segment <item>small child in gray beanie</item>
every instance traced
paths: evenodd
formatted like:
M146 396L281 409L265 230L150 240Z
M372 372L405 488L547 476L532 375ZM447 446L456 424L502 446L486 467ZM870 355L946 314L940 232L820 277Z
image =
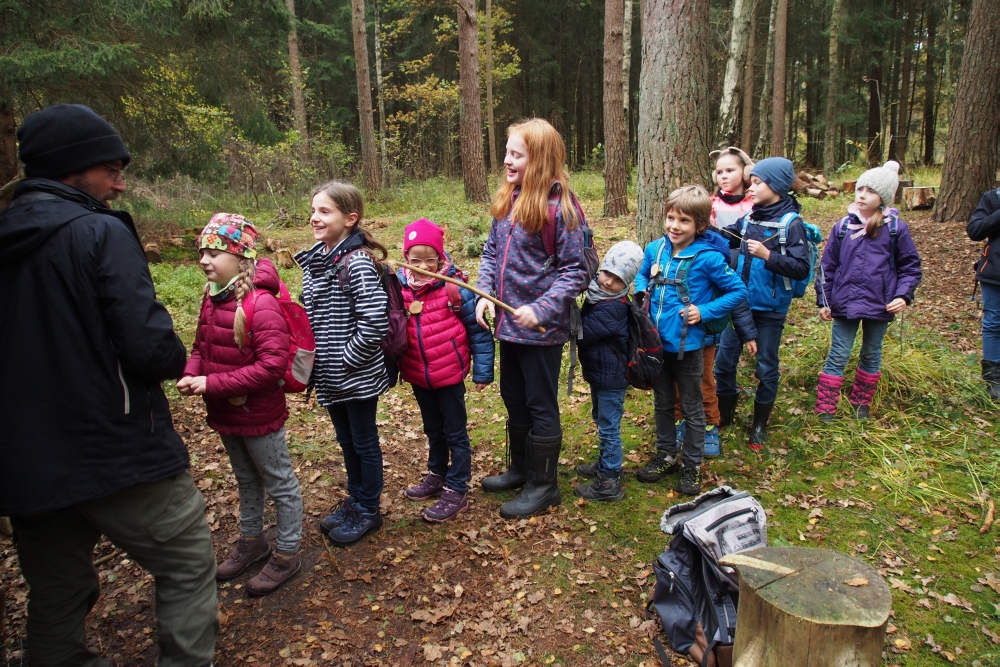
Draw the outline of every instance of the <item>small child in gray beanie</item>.
M856 183L856 189L866 187L876 193L881 200L881 206L886 207L891 206L894 201L899 184L899 170L900 166L897 162L890 160L881 167L869 169L860 176Z

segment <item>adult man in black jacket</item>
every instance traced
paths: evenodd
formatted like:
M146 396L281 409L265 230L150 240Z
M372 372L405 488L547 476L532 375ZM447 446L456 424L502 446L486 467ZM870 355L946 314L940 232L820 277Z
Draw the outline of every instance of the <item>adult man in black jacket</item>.
M92 562L92 551L102 533L155 577L161 667L206 667L212 660L216 627L215 559L202 498L188 472L189 456L173 425L160 381L181 377L186 353L162 304L158 302L134 224L127 213L110 209L107 203L126 190L122 173L131 158L116 130L85 105L56 105L30 115L18 129L19 151L28 178L18 184L11 206L0 212L0 460L0 514L12 517L21 569L30 587L27 628L32 665L85 667L115 664L87 650L83 619L99 596L99 580Z
M967 226L967 235L974 241L986 241L981 255L975 266L977 279L980 283L983 304L982 333L983 356L982 363L982 377L987 384L990 395L996 401L1000 401L1000 188L984 192L977 207L971 216Z

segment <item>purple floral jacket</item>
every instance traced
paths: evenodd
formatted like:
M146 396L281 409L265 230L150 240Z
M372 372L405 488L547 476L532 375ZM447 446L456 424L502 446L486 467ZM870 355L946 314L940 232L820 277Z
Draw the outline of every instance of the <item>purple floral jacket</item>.
M529 234L508 215L502 219L494 219L488 239L483 250L477 283L477 287L514 307L529 305L535 313L545 333L523 328L505 311L497 308L496 339L507 342L532 345L561 345L569 340L569 306L590 282L584 263L584 233L579 226L573 232L566 229L561 210L556 214L556 260L550 264L541 233ZM583 212L578 209L578 214L583 220ZM512 200L519 196L517 190Z

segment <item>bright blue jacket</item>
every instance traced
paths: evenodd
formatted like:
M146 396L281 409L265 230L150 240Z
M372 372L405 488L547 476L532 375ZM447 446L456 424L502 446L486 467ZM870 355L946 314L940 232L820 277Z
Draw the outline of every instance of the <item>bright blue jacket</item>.
M643 263L635 282L637 292L646 292L652 318L656 323L666 352L675 354L681 351L680 344L683 326L681 314L683 304L677 293L677 287L670 285L656 285L648 291L653 266L660 256L658 275L673 279L682 259L694 258L686 280L692 304L697 306L701 314L702 321L719 319L728 313L747 297L747 289L722 255L705 238L697 237L693 243L674 256L669 239L665 235L649 243L645 250ZM687 327L683 352L704 348L706 335L701 322ZM717 288L722 294L712 299Z

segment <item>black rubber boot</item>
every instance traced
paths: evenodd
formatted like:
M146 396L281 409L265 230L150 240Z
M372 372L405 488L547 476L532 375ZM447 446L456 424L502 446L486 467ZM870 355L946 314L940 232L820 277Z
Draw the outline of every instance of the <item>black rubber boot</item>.
M519 495L501 506L499 515L506 519L515 519L528 517L561 503L561 497L557 477L557 467L562 441L562 435L546 437L537 437L529 432L526 444L526 481Z
M720 411L720 421L719 428L730 426L734 420L739 394L717 394L719 411Z
M1000 362L996 361L990 361L985 359L981 361L982 369L982 379L988 384L988 392L991 398L995 401L1000 401Z
M611 473L598 470L595 477L590 483L577 485L574 490L575 495L591 501L617 501L624 498L625 494L621 484L622 472Z
M527 425L520 425L507 422L507 429L509 453L509 466L502 474L487 477L482 480L482 488L489 492L498 492L523 487L526 481L525 470L525 455L526 439L531 427Z
M763 403L756 401L754 403L754 417L749 439L749 447L751 450L758 451L766 444L768 422L774 403Z

